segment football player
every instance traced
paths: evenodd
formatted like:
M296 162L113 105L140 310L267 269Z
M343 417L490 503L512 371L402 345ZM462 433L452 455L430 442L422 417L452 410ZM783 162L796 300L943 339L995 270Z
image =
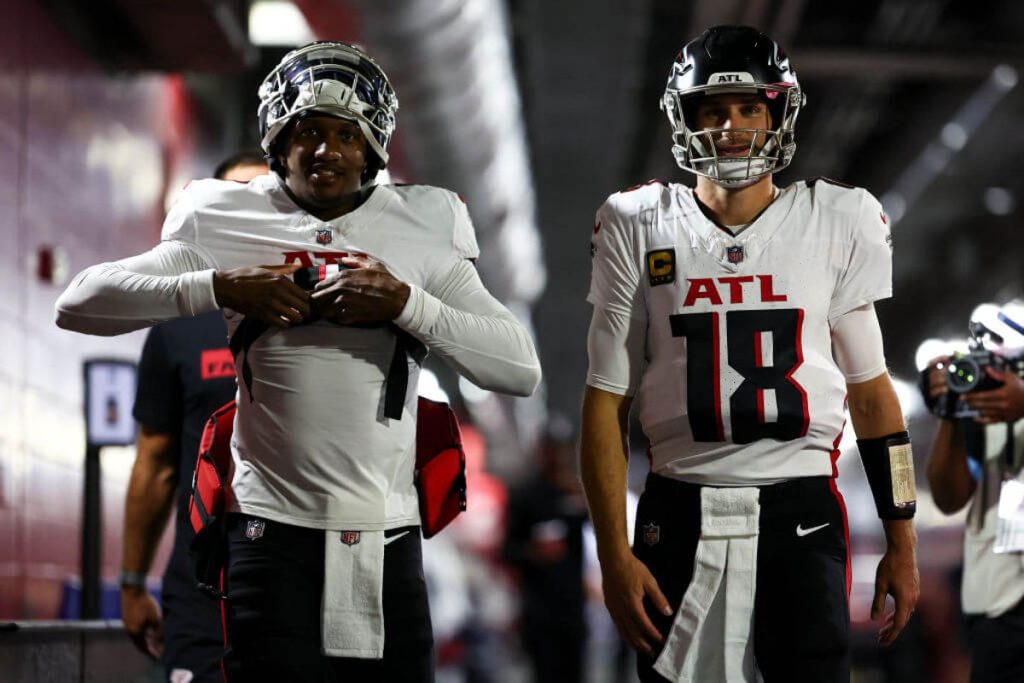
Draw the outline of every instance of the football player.
M912 518L916 501L909 439L887 368L873 302L891 296L891 253L887 217L869 192L820 178L778 188L771 177L792 161L796 120L805 98L787 56L773 40L749 26L716 26L684 46L673 63L661 104L672 126L673 152L679 167L696 175L696 188L654 181L611 196L597 212L590 300L594 308L588 339L589 368L582 413L581 472L597 535L606 604L623 637L637 649L642 681L849 681L849 615L850 559L844 502L834 483L846 402L886 537L887 549L878 567L871 617L882 618L887 594L896 601L878 635L889 645L907 623L919 593ZM625 511L628 413L637 395L640 420L649 442L650 473L638 509L633 549L628 546Z
M272 172L244 184L206 180L192 183L168 213L160 245L145 254L93 267L78 275L56 304L58 325L90 334L118 334L162 320L224 308L239 381L239 400L231 446L233 469L229 492L228 559L224 574L227 651L224 670L231 681L433 681L431 628L421 557L417 495L414 487L415 393L419 369L410 336L482 387L527 396L540 381L539 365L529 333L483 286L473 264L479 250L465 204L452 192L432 187L375 185L372 180L386 164L398 101L385 73L364 51L343 43L319 41L288 53L260 86L259 127ZM316 289L310 293L292 280L297 267L314 267Z

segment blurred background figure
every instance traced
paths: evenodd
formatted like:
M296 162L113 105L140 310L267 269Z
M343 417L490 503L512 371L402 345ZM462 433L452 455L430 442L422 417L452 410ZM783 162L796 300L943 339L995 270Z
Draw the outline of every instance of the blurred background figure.
M512 628L517 597L509 570L502 556L506 530L506 508L509 494L503 481L488 471L488 445L482 433L467 420L462 425L463 444L466 457L467 511L457 517L443 534L458 554L462 564L462 590L466 592L470 606L469 614L462 627L458 660L465 683L494 683L505 680L505 672L513 666L514 649L510 647L508 636ZM438 657L440 662L452 654L439 642Z
M999 309L991 305L978 307L970 324L972 340L968 351L933 358L921 373L921 389L927 406L941 420L932 445L927 466L927 477L936 506L945 514L953 514L967 507L961 597L969 635L972 683L1024 680L1024 520L1024 370L1024 306L1015 301Z
M142 651L163 661L171 683L219 681L224 645L219 603L199 591L187 554L194 535L188 516L188 503L201 433L209 415L234 397L236 388L233 358L227 344L227 333L222 314L218 311L189 318L181 318L154 326L148 333L139 364L134 416L140 425L135 458L126 496L120 582L122 620L130 637ZM246 150L232 155L216 166L214 178L242 183L269 171L261 153ZM153 568L153 558L172 510L176 510L173 550L163 576L160 606L147 590L147 576Z
M522 644L529 658L535 683L578 683L583 681L586 624L584 612L584 559L583 526L588 516L576 467L576 451L572 425L565 417L553 416L538 446L537 471L510 492L508 509L508 530L505 545L505 557L519 576L520 605L519 632Z

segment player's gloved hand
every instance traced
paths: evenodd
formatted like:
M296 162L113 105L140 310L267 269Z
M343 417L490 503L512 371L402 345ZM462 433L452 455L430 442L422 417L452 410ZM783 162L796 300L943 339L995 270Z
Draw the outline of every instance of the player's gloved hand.
M1004 372L986 366L986 373L995 380L1002 383L998 388L965 394L964 397L970 407L979 412L974 421L983 424L989 424L1015 421L1024 416L1024 381L1013 372Z
M916 543L912 520L888 520L884 522L887 541L887 549L878 566L876 573L875 591L871 609L871 619L876 620L881 619L885 611L886 595L892 595L894 602L894 610L885 616L884 622L879 632L878 640L881 645L886 646L892 644L908 622L916 606L920 592L920 581L916 559Z
M311 299L314 313L328 320L341 324L367 324L389 322L400 314L409 297L409 286L392 275L382 263L368 256L353 256L340 259L346 268L322 281L315 286Z
M630 552L618 560L602 563L603 590L606 606L621 636L637 651L652 655L654 651L653 643L663 643L664 638L651 621L644 607L645 598L659 611L669 617L672 613L671 607L648 568Z
M311 314L309 294L293 282L291 274L299 268L299 264L272 266L253 266L215 272L214 277L214 290L217 302L222 307L232 309L248 317L256 318L276 327L287 328L303 323Z
M152 595L143 587L130 586L121 588L121 614L125 629L138 649L145 654L155 659L159 659L163 653L162 617L160 609Z

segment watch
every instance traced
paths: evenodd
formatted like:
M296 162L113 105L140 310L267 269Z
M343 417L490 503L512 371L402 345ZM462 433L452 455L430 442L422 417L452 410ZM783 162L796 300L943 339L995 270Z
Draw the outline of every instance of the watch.
M146 572L137 572L122 570L119 574L118 581L121 588L133 587L142 588L146 587Z

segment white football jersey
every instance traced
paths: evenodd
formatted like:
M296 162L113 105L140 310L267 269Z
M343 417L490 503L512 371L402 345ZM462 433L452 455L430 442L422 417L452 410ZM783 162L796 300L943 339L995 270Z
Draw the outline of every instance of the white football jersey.
M588 302L629 318L645 330L643 367L638 386L613 385L591 374L590 385L619 394L638 394L640 420L651 445L652 471L665 476L708 485L757 485L805 476L832 475L844 421L845 379L833 360L829 321L860 306L891 296L891 245L886 216L877 200L866 190L839 186L823 179L793 184L736 237L706 218L689 187L657 182L612 195L598 211L593 242L593 273Z
M409 386L402 420L382 418L382 392L397 338L390 327L362 328L319 322L287 329L272 328L262 334L247 352L252 372L252 402L245 387L240 388L232 448L234 459L232 493L241 512L304 526L371 530L419 523L413 476L418 366L409 360ZM380 261L399 279L434 293L457 261L478 257L478 248L466 207L453 192L426 186L380 186L355 210L325 223L297 207L285 192L276 175L264 175L244 184L211 180L192 182L175 204L164 223L162 239L181 242L204 256L210 267L223 270L245 266L299 263L307 266L334 263L343 255L366 254ZM230 335L243 317L228 311L226 317Z

